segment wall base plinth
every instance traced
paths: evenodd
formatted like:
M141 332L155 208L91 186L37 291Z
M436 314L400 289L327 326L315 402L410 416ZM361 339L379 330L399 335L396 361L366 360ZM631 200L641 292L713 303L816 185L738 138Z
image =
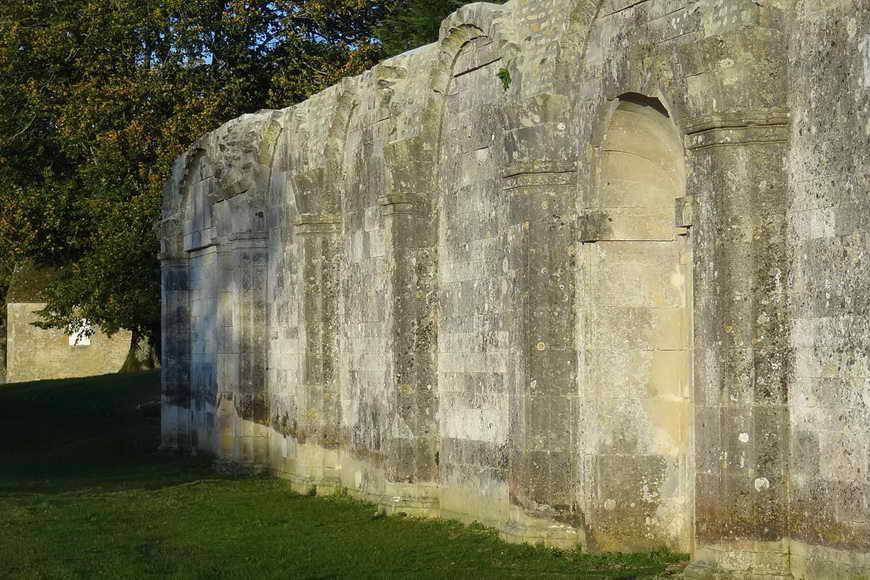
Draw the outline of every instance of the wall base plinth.
M221 474L235 476L258 476L271 474L271 470L269 466L256 463L243 463L229 460L215 459L212 464L216 472Z
M797 580L810 580L820 578L828 580L841 580L870 579L870 552L861 552L809 544L792 540L790 544L791 562L793 577Z
M526 543L538 545L543 545L566 550L571 550L579 548L585 550L587 545L585 533L569 525L557 522L553 520L531 517L519 508L513 506L511 510L512 521L499 528L499 535L503 540L513 543Z
M384 513L418 517L451 519L467 523L478 522L496 530L504 541L548 546L564 549L586 548L585 533L565 523L531 514L511 504L506 482L499 483L489 495L482 497L476 487L432 482L407 483L389 481L383 468L374 460L359 457L345 449L327 448L311 443L302 443L269 427L257 425L234 416L225 422L227 433L246 432L256 433L259 451L243 454L241 448L220 445L221 433L215 433L214 438L202 438L198 447L186 443L191 439L185 429L187 423L177 419L188 415L182 409L171 407L172 412L164 415L164 448L175 453L214 456L213 466L217 472L233 475L271 475L287 481L291 490L299 494L325 496L343 494L374 504Z
M438 517L440 513L440 499L438 487L433 484L417 484L385 482L385 493L375 501L388 514L404 514L417 517Z
M748 541L700 546L696 551L694 560L685 571L684 578L696 580L791 580L793 577L790 571L788 541L766 542Z

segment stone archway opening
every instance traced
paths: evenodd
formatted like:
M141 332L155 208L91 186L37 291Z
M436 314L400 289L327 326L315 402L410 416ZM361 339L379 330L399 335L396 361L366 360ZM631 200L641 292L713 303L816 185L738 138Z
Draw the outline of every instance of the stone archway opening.
M686 193L685 156L680 133L660 100L630 93L616 101L598 152L595 187L587 208L602 223L595 243L584 243L580 249L585 289L581 332L585 370L583 393L594 418L583 446L591 465L593 535L599 549L650 549L666 547L686 552L692 549L693 478L691 440L692 408L692 258L688 231L675 217L675 208Z

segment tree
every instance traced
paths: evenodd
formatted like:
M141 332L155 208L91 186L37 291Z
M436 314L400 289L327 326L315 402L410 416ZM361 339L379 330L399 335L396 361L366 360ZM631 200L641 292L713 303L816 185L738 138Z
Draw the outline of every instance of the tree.
M124 327L134 333L133 353L142 341L154 341L159 335L159 277L157 232L162 188L175 158L198 137L231 118L266 107L287 107L346 76L363 71L382 55L371 31L384 14L384 2L359 0L6 0L0 4L0 181L0 292L16 264L27 258L58 271L47 291L46 325L65 328L86 318L110 334Z
M0 185L0 296L18 264L28 261L57 271L48 289L43 325L66 328L86 319L110 334L124 328L134 332L131 354L159 337L159 276L157 227L162 189L174 159L202 134L241 114L265 108L287 107L347 76L360 73L382 58L435 40L441 20L464 3L458 0L63 0L4 0L0 5Z

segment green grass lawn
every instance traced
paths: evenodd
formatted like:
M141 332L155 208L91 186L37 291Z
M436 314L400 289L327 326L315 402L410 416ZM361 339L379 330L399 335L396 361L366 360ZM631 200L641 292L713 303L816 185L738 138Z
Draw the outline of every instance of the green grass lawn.
M509 577L648 578L679 571L681 558L668 554L594 556L502 543L491 530L449 522L377 516L374 506L342 497L317 498L294 495L283 481L265 478L233 479L216 476L206 464L158 455L159 419L147 403L159 400L159 381L156 373L0 386L0 578L128 578L151 577L200 578L380 578Z

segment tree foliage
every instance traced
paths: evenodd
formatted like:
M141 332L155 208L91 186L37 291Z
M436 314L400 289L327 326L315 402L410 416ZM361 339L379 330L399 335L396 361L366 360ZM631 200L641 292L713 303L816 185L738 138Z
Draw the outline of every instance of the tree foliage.
M380 59L436 40L440 21L464 2L457 0L3 0L0 4L0 168L0 295L4 294L16 266L26 262L57 271L48 289L44 324L59 327L73 326L84 318L111 334L122 328L132 330L135 337L156 338L159 332L159 278L157 227L162 189L174 159L202 134L243 113L291 105L349 75L360 73Z
M375 63L382 49L372 36L372 27L382 18L385 3L357 0L3 0L0 9L0 183L0 291L17 265L27 258L57 269L58 277L47 290L46 324L63 327L85 318L111 333L123 327L142 337L155 337L159 330L159 274L156 231L162 187L174 159L198 137L234 116L264 108L285 107Z

